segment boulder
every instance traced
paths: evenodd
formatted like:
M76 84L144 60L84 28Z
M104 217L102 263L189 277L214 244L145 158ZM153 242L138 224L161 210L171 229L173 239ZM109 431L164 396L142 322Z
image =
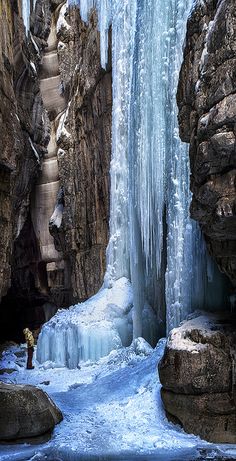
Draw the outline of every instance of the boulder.
M30 385L19 385L7 384L0 382L0 406L1 410L0 417L0 440L11 440L38 436L50 431L63 419L62 413L56 406L46 393L40 389Z
M186 432L197 434L202 438L214 443L236 443L236 409L235 402L230 393L191 395L178 394L162 389L161 394L163 402L169 418L172 422L179 423L183 426Z
M170 333L163 357L159 364L159 374L161 383L163 387L161 393L164 406L170 420L180 423L187 432L194 433L211 442L218 443L236 443L236 369L235 365L236 351L236 339L235 316L226 313L212 314L201 313L182 323L181 327L173 329Z

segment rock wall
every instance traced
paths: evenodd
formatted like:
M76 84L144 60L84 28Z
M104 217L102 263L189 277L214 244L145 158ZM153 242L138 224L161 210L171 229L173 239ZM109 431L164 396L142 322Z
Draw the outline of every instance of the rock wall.
M188 21L184 60L181 70L177 98L179 109L179 116L180 134L183 141L190 143L191 181L191 189L193 193L191 208L191 216L199 222L205 236L210 252L214 257L221 271L225 272L236 287L236 185L235 181L236 165L235 129L236 115L236 6L234 0L209 1L196 1Z
M111 142L111 109L112 105L111 82L111 65L109 61L106 73L100 66L100 46L96 15L92 13L88 27L82 22L77 8L72 8L66 15L59 18L58 29L59 42L58 46L60 74L65 94L68 100L68 107L64 117L61 121L61 129L58 133L57 143L59 147L58 156L60 183L64 196L64 208L62 222L59 228L52 219L50 226L51 233L54 237L57 248L63 252L64 258L68 261L71 272L71 281L74 298L81 301L91 296L101 287L105 268L105 252L108 241L109 193L109 177Z
M6 294L11 284L13 247L23 228L27 217L32 186L37 176L40 166L40 160L44 154L47 143L47 130L42 121L44 111L41 98L37 73L39 58L35 43L28 36L28 47L26 43L26 36L21 13L21 2L13 2L7 0L0 3L0 96L1 100L0 117L1 148L0 153L0 229L1 233L0 254L1 263L0 272L0 297ZM43 47L44 39L48 25L43 18L35 15L35 20L38 24L38 41ZM47 0L44 7L47 8Z
M14 2L8 0L0 4L0 82L1 100L0 117L2 148L0 152L0 223L2 235L0 246L1 267L0 272L0 299L3 295L0 311L0 337L16 338L15 332L27 324L35 329L59 307L64 307L93 295L101 286L105 268L105 251L108 239L109 193L109 170L111 143L111 64L105 72L100 65L100 47L96 16L92 14L88 26L81 22L78 8L71 8L67 12L65 0L37 0L35 10L31 15L31 27L27 38L22 19L22 1Z

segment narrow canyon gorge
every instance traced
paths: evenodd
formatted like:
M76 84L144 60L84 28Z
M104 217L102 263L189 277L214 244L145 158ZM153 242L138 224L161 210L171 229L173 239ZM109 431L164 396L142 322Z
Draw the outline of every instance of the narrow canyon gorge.
M236 460L236 91L236 0L45 0L0 0L0 261L0 400L4 410L0 422L0 461L135 460L232 460ZM26 327L32 332L32 346L23 331Z

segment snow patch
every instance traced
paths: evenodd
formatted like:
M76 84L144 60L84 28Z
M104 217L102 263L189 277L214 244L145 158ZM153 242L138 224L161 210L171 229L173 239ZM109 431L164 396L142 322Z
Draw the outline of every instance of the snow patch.
M38 75L37 74L37 72L35 64L31 61L30 60L30 65L33 70L34 74Z
M31 41L36 51L38 56L40 56L40 51L38 46L32 34L30 32L30 35Z
M67 22L65 18L65 15L67 11L68 6L66 2L65 6L64 4L60 10L60 11L57 23L57 33L63 28L67 29L67 30L71 29L71 27Z
M63 204L57 204L55 208L53 213L50 219L49 224L50 226L54 226L58 228L59 229L61 225L63 215L63 211L64 207Z
M38 163L40 163L40 158L38 153L34 146L32 141L30 137L28 138L32 149L34 154L36 158Z
M59 120L59 123L56 135L57 142L59 142L60 138L64 137L66 138L70 138L71 136L71 135L67 130L65 127L66 122L68 115L71 102L71 100L68 104L66 111L62 114Z

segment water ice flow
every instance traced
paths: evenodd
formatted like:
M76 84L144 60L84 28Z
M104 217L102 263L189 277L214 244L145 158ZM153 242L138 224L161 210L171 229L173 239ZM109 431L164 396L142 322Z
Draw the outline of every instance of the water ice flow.
M108 28L112 23L112 67L113 87L111 180L110 203L110 236L107 252L107 264L103 287L96 296L71 310L60 313L44 326L39 340L38 357L41 362L47 360L73 367L81 360L96 359L122 344L130 344L132 338L143 336L150 341L155 336L161 336L180 323L187 314L197 308L222 307L224 291L218 270L210 260L197 224L191 221L189 215L190 200L188 147L180 141L178 133L177 110L175 99L187 19L193 0L122 0L81 0L77 2L70 0L69 3L79 3L81 19L88 22L91 9L97 8L101 41L101 63L103 68L108 56ZM124 310L117 301L117 289L121 279L126 281L122 289L132 291L132 303L127 303ZM93 310L92 320L89 314L92 304ZM99 314L101 304L103 316Z

